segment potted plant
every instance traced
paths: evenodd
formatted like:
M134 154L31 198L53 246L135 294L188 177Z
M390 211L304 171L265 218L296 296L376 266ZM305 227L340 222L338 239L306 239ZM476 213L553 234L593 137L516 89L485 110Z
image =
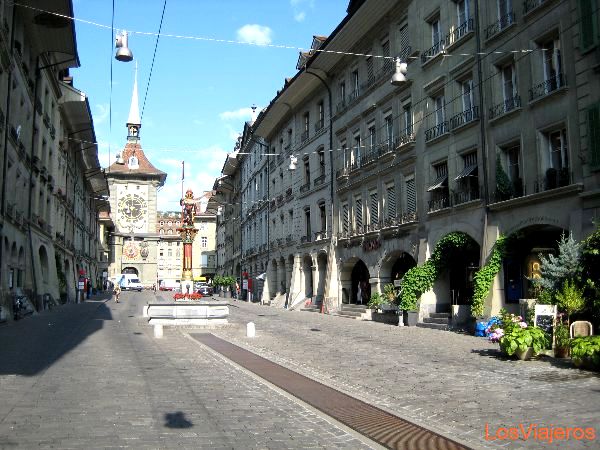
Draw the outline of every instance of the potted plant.
M528 360L534 355L539 353L543 349L547 347L549 341L545 331L538 327L533 326L529 326L523 321L522 317L509 314L502 309L500 322L492 327L489 339L493 342L498 342L503 353L509 356L515 355L522 360Z
M555 357L560 358L565 358L569 356L569 350L570 338L569 325L561 321L557 321L557 325L555 326L554 331L555 344L554 353Z
M600 370L600 336L596 335L595 336L577 337L572 339L570 343L571 356L575 366L586 368L597 371Z
M413 296L405 296L401 298L400 303L398 307L403 313L403 320L405 326L416 326L418 319L418 314L417 303Z

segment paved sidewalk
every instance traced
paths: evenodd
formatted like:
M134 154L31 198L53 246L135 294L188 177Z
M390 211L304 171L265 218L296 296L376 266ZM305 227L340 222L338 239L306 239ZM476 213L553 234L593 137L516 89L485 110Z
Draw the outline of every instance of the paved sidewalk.
M234 326L213 332L218 336L293 370L452 438L458 439L477 448L531 448L563 446L570 448L600 448L600 374L570 368L570 362L544 358L538 361L517 361L499 356L498 347L482 338L429 329L393 326L301 311L288 311L250 303L231 301L231 321ZM492 440L500 427L517 427L522 423L527 431L528 425L564 427L595 427L597 439L593 440L573 440L544 444L534 440ZM245 323L255 322L257 337L250 339L245 337ZM486 423L489 427L486 441Z
M141 317L142 305L154 297L153 292L124 292L121 303L94 301L65 306L0 328L0 448L112 448L269 449L292 448L370 448L353 435L273 389L176 330L165 330L164 339L154 339L151 329Z

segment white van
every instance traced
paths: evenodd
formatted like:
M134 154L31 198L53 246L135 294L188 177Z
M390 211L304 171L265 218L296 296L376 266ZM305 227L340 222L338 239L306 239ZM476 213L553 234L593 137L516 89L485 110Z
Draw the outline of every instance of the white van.
M133 274L122 274L120 279L119 279L118 283L121 287L122 290L136 290L140 293L144 288L137 275Z

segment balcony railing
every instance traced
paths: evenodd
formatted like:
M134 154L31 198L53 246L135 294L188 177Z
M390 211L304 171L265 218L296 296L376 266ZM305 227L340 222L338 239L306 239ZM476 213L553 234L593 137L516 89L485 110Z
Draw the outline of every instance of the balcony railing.
M324 127L324 121L325 120L321 119L314 124L314 129L316 133Z
M379 221L377 221L365 225L365 231L366 233L371 232L375 232L380 230L381 229L381 225Z
M309 235L305 235L301 237L301 243L307 243L312 242L312 237Z
M336 112L338 112L338 113L346 108L346 103L345 99L337 103L336 108Z
M492 24L488 26L485 30L485 39L489 39L493 36L505 29L514 23L515 23L515 15L514 11L510 11L510 12L503 16L498 20Z
M360 93L359 89L356 89L356 90L352 92L348 95L347 100L348 104L350 103L359 97Z
M452 130L458 128L479 118L478 106L474 106L469 109L455 115L450 119L450 126Z
M345 168L338 169L336 172L336 179L340 178L341 177L348 177L350 172L349 167L343 167Z
M415 210L410 212L405 212L401 213L394 217L390 217L386 218L383 222L383 228L388 228L397 226L408 223L415 222L417 221L417 214Z
M421 55L421 61L423 65L433 58L444 51L446 46L446 39L442 39L436 43L431 47L423 52Z
M379 147L376 146L372 146L368 151L362 158L362 164L363 166L368 164L377 160L380 154L379 151Z
M306 141L309 137L309 132L310 131L306 130L301 134L300 139L301 143L302 142Z
M448 121L444 121L426 130L425 131L425 140L428 141L432 140L444 134L448 133L449 129L448 128Z
M303 184L300 188L300 192L303 193L309 191L310 189L311 184L309 180L307 183Z
M493 106L489 110L489 119L491 120L515 109L521 107L521 99L518 94L513 97L509 98L502 102Z
M562 73L558 73L557 75L529 89L530 101L532 101L536 99L544 96L566 85L566 81L564 76Z
M454 30L446 35L446 46L449 46L459 41L464 37L470 32L474 30L473 22L474 24L472 17L464 22Z
M548 0L525 0L523 3L523 14L527 14L533 10L540 6Z
M432 199L428 201L428 212L431 212L447 208L450 206L450 198L448 197L437 197L439 198Z
M545 176L539 178L535 181L534 188L535 192L538 192L550 190L570 185L573 179L572 172L570 172L569 168L555 169L551 168L547 170Z
M395 138L394 143L394 147L397 149L411 143L415 143L416 139L415 135L411 132L412 133L405 133Z
M320 185L324 183L325 179L325 175L323 174L316 178L315 177L314 183L313 181L315 187Z
M475 188L456 191L453 194L454 204L456 205L461 204L472 201L480 199L479 191L479 187L473 187Z
M318 241L326 239L328 239L329 235L329 231L327 230L323 230L314 233L315 237L315 242Z
M292 187L288 187L285 193L285 197L287 201L288 200L291 199L292 195Z

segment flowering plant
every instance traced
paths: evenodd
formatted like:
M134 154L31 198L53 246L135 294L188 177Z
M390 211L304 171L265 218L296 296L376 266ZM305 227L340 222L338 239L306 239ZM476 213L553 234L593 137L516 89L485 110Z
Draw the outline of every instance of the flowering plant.
M548 345L548 338L545 332L541 328L533 326L528 326L521 316L510 314L506 311L502 309L499 323L493 324L490 330L489 339L493 342L498 342L502 351L509 355L513 355L517 350L523 352L527 350L531 346L536 354Z
M202 295L199 293L193 293L189 294L185 293L177 293L173 295L174 300L198 300L202 298Z

